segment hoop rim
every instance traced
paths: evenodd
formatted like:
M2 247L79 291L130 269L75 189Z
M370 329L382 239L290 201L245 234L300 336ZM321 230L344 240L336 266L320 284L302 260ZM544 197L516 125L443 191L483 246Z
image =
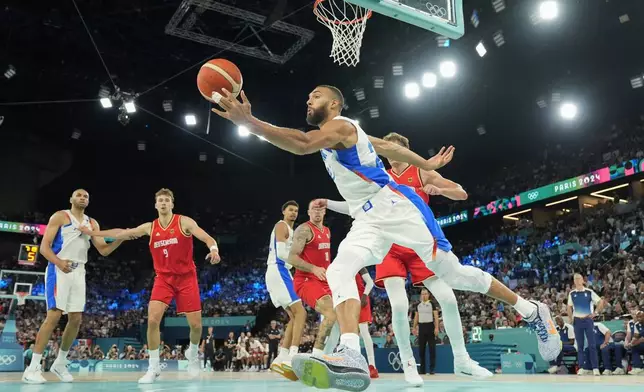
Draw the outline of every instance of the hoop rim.
M26 301L26 297L31 293L27 292L16 292L15 294L17 299L18 305L22 305L25 304Z
M372 10L367 9L366 15L356 19L348 21L331 20L322 15L318 11L318 6L327 0L315 0L313 8L313 13L320 19L326 22L331 23L337 25L351 25L363 22L367 19L371 18L372 14Z

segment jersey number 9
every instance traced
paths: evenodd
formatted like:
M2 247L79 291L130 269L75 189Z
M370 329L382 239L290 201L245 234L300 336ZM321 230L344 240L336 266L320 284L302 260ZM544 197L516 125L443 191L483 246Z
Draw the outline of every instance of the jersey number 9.
M167 258L169 256L168 251L167 249L163 249L164 256Z

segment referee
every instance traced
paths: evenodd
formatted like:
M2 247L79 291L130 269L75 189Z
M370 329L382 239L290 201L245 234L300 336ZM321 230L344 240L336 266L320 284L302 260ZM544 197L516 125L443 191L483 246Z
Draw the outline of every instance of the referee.
M595 375L599 375L598 353L597 354L593 319L596 317L596 313L600 313L604 306L604 301L592 290L584 286L584 278L577 272L574 276L574 289L569 293L567 306L569 321L573 325L575 338L577 345L579 374L584 374L585 352L584 354L585 343L588 343L591 366Z
M424 287L421 291L421 301L418 305L414 320L414 331L418 336L419 344L420 366L420 370L419 374L426 374L426 346L429 342L430 362L430 374L435 374L436 354L436 340L438 333L438 323L439 325L438 311L430 299L429 291Z

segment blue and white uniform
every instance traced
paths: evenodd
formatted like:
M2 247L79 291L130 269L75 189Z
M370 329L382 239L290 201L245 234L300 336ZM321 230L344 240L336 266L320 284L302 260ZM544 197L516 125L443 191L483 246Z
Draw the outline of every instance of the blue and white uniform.
M594 309L601 299L592 289L586 288L580 290L574 289L569 293L568 300L568 304L573 306L573 322L577 345L578 359L579 366L586 366L586 360L585 356L588 351L584 349L587 347L594 348L597 344L593 321L589 316L594 313ZM599 361L597 350L589 350L590 360L587 369L598 369Z
M351 230L340 245L336 259L327 272L327 277L333 296L335 306L350 298L358 299L356 285L349 282L364 266L379 264L394 243L414 250L436 275L442 278L453 288L481 292L487 292L491 283L491 277L478 269L462 269L458 260L451 252L452 246L445 236L430 208L410 187L398 184L390 177L367 135L354 120L339 116L334 120L344 120L353 125L357 133L357 144L347 149L325 149L320 151L325 165L338 190L348 205L350 214L354 219Z
M73 215L69 209L63 212L70 218L70 223L60 227L51 246L53 252L62 260L68 260L72 262L72 271L66 274L50 262L46 268L45 283L46 300L48 309L58 309L66 313L83 312L86 301L85 265L88 259L88 251L90 247L90 236L81 233L77 228L84 226L91 228L91 220L85 214L81 223Z
M278 254L278 245L275 235L275 229L273 229L270 239L269 252L267 263L267 269L265 277L266 284L271 300L275 307L281 307L286 308L300 300L295 291L292 276L290 272L291 266L282 258ZM287 226L289 235L285 245L285 252L287 256L290 251L294 232L291 226L283 221L277 222Z

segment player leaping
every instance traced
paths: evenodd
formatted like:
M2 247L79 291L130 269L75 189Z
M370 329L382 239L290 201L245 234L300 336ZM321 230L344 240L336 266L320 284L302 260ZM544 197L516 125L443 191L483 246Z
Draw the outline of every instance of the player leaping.
M415 166L428 171L438 169L452 160L454 147L442 148L436 156L426 160L402 146L369 136L363 131L356 121L340 116L344 102L341 92L333 86L318 86L310 93L307 103L307 122L320 128L306 133L293 129L277 127L259 120L251 115L251 107L243 91L241 103L226 91L218 104L223 110L212 109L219 115L239 125L247 126L251 132L263 137L281 149L300 155L321 152L327 170L342 197L348 202L354 222L350 231L340 245L336 258L327 271L326 276L330 286L342 335L340 345L332 355L320 357L295 356L292 368L306 385L335 388L352 391L362 391L370 385L367 363L359 352L358 317L361 307L355 280L356 273L365 266L379 263L394 243L413 249L436 275L453 288L482 293L512 305L536 331L541 355L547 360L555 359L561 350L561 342L546 305L524 300L486 272L471 266L463 266L451 251L452 247L444 235L431 210L411 188L397 184L390 179L378 155Z
M159 217L152 222L147 222L133 229L116 229L101 231L86 231L87 234L100 237L110 237L118 239L127 239L150 236L149 246L156 274L148 309L147 341L149 350L149 367L147 372L139 381L140 385L152 383L160 376L159 346L160 342L160 323L165 312L174 297L178 314L185 314L190 328L190 345L185 355L189 362L188 369L191 376L196 378L200 373L200 363L198 357L199 344L202 332L201 302L196 269L193 257L193 236L205 243L209 250L207 257L213 265L221 262L216 241L202 229L190 217L173 214L174 202L173 192L164 188L155 193L155 206Z

